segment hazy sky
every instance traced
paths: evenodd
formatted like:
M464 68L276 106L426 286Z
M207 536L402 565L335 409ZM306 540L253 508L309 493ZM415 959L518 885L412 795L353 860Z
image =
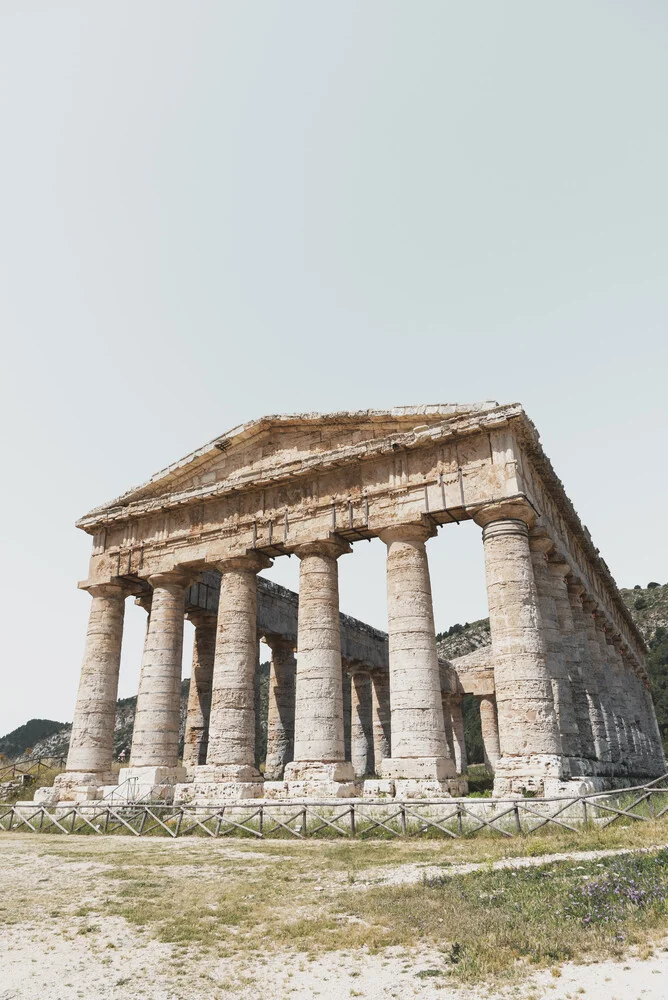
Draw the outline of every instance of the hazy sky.
M0 0L0 328L2 332L2 594L0 735L32 717L71 719L90 602L75 584L86 576L91 538L73 527L75 518L240 422L269 413L374 408L425 402L521 401L538 427L546 450L620 585L667 581L668 183L668 6L661 0L477 0L331 0L227 2ZM480 531L472 524L446 527L429 544L438 628L486 615ZM383 545L360 543L341 562L341 608L382 627L385 621ZM120 694L136 693L144 613L129 604ZM283 558L269 574L281 582L295 582L298 561Z

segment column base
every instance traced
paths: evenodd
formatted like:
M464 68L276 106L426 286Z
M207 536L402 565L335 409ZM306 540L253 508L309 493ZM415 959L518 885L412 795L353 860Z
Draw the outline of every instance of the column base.
M444 757L425 757L407 758L389 757L381 761L379 769L380 776L386 779L442 782L457 777L455 763L452 759Z
M456 797L462 797L468 795L468 783L466 778L457 777L444 779L422 778L374 779L364 780L363 795L366 798L402 800L425 799L446 799Z
M198 765L193 770L191 780L179 784L175 790L175 799L180 803L213 804L251 798L262 798L264 785L261 773L253 765L224 764L220 765L210 765Z
M360 783L355 781L353 766L350 762L334 762L328 763L309 761L293 761L286 764L283 781L265 781L265 798L352 798L360 795Z
M544 798L546 782L565 783L570 777L570 770L567 759L559 755L543 754L503 756L497 761L494 774L493 796L497 798L523 796L527 793Z
M50 806L63 802L80 803L90 801L97 801L103 797L103 787L114 780L114 776L111 772L107 773L93 772L64 772L56 776L53 786L40 788L35 791L33 802L38 805Z
M186 779L186 768L178 766L132 766L121 768L118 775L118 784L103 787L104 796L113 804L157 801L169 804L173 802L175 785Z

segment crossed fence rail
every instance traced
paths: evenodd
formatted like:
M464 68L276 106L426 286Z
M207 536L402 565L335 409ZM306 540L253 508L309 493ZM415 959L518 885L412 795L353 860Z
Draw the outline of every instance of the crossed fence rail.
M572 798L538 799L468 799L387 801L375 800L313 801L277 801L233 802L212 806L175 806L145 802L118 804L103 802L66 806L0 805L0 831L66 834L123 834L137 837L159 835L174 838L188 835L215 838L237 835L261 839L273 837L295 838L340 837L346 838L440 836L454 839L492 833L507 838L532 834L550 824L579 834L587 825L608 826L623 819L631 822L657 820L668 815L668 774L644 785L602 793L592 793Z

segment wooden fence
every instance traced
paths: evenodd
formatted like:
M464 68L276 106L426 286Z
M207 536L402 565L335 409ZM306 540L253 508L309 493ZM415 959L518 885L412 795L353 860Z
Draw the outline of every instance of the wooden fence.
M572 798L538 799L468 799L391 801L357 799L340 801L241 801L213 806L168 806L157 803L113 804L104 802L50 807L28 804L0 805L0 831L66 834L121 834L135 836L161 835L173 838L191 835L206 837L243 836L259 839L277 837L302 839L324 837L344 838L433 836L453 839L491 833L506 838L532 834L551 825L577 834L592 826L603 828L620 821L641 822L668 816L668 774L647 784L603 793L594 793Z
M27 775L36 776L43 771L65 767L66 756L46 757L39 756L37 757L30 757L20 758L0 767L0 782L6 781L21 775Z

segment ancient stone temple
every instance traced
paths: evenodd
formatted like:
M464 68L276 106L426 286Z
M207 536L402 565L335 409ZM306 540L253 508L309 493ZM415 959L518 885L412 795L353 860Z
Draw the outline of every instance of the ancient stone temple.
M93 799L136 783L154 796L182 802L211 802L250 797L450 796L465 793L466 754L460 708L464 691L479 697L486 757L495 774L495 794L564 794L657 776L667 769L645 671L643 642L587 529L583 527L521 406L486 404L401 407L388 411L265 417L228 432L77 522L93 542L89 578L79 585L91 596L90 618L66 772L40 797L45 801ZM478 523L484 549L492 647L449 664L438 660L426 541L465 518ZM356 541L379 537L387 549L388 635L340 614L337 566ZM130 762L115 778L111 772L114 717L126 599L132 595L148 614ZM266 761L256 754L258 640L272 648ZM184 616L196 626L184 753L179 758L179 710ZM288 553L300 560L299 596L268 582L257 574Z

